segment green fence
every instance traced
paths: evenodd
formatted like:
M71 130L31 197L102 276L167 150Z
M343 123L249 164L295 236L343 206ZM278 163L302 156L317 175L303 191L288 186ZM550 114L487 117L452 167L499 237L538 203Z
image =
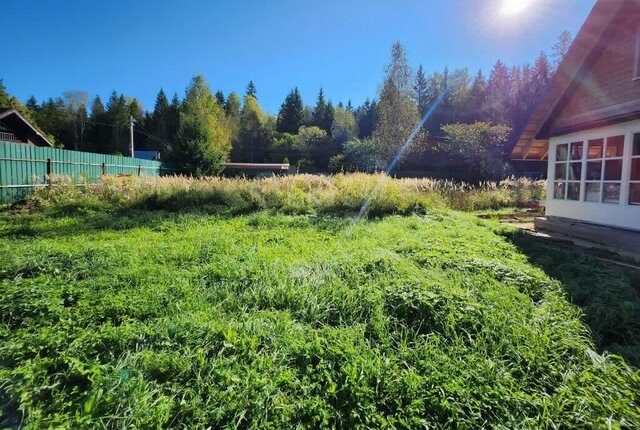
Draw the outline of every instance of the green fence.
M121 174L157 176L171 170L160 162L156 161L111 155L65 150L0 141L0 203L8 203L16 200L31 192L38 187L46 186L50 174L68 176L77 181L94 182L104 175L117 175Z

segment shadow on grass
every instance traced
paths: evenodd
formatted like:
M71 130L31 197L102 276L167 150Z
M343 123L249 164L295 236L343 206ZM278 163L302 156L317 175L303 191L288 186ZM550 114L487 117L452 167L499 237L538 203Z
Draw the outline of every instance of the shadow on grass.
M542 269L551 277L561 282L571 302L580 307L584 313L584 319L592 331L594 341L601 352L605 350L623 357L633 366L640 367L640 271L618 265L601 259L612 255L577 247L570 244L557 243L522 232L518 231L501 233L528 257L530 263Z

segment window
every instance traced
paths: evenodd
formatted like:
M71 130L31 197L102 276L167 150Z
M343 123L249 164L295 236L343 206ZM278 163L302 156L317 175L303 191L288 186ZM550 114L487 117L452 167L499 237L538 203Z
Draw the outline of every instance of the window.
M554 175L553 199L570 200L603 203L619 204L621 199L621 189L625 135L603 138L592 139L585 142L574 142L561 144L556 147L556 159ZM640 133L638 133L634 149L637 153L635 164L632 164L632 177L638 177L637 182L630 188L630 201L640 205Z
M631 167L629 189L629 204L634 205L640 205L640 133L634 134L631 150Z
M587 142L587 155L585 185L585 201L590 202L619 203L620 197L620 193L624 147L624 136L620 135L606 138L592 139Z
M573 142L568 144L561 144L556 147L556 161L554 173L554 199L571 200L580 200L582 174L584 149L583 142Z

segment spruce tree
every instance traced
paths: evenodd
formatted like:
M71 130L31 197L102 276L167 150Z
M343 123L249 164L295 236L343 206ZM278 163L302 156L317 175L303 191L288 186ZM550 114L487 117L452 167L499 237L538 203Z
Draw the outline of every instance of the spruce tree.
M219 90L215 93L215 97L218 104L223 107L225 106L225 98L224 93L220 90Z
M284 133L296 134L301 126L303 125L304 115L303 109L304 109L302 98L297 87L295 87L286 97L280 108L277 120L276 127L277 131Z
M428 82L424 73L423 66L419 65L415 78L414 89L416 99L416 103L419 115L423 116L427 110L429 105L428 90Z
M327 105L324 94L323 88L320 88L316 101L316 104L313 110L312 117L311 125L319 127L326 130L325 127L325 117L326 113Z
M255 85L253 81L251 80L250 80L247 87L246 94L248 96L250 96L257 100L257 90Z

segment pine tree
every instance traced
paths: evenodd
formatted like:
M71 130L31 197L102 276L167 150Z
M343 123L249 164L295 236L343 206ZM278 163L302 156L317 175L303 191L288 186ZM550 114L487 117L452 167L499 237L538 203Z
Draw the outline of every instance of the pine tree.
M324 115L321 128L326 131L328 135L330 135L334 119L335 110L330 100L326 105L324 112Z
M255 85L253 81L251 80L250 80L247 87L246 94L248 96L250 96L257 100L257 90Z
M559 36L557 41L554 45L552 49L552 54L554 71L555 69L556 71L568 51L572 43L572 37L570 32L565 30Z
M225 105L225 98L224 93L220 90L218 90L215 94L215 96L216 100L219 105L224 107Z
M346 105L345 109L353 114L354 110L351 99L348 99L347 105Z
M39 106L35 97L32 95L27 101L25 105L32 115L35 113L39 110Z
M464 122L471 123L478 121L486 120L483 109L485 103L487 82L481 70L479 70L470 88L466 112L464 116Z
M323 88L320 88L316 101L316 104L313 110L312 117L311 125L319 127L323 130L328 131L325 127L326 113L327 105L324 94Z
M286 97L280 108L277 120L276 127L277 131L284 133L296 134L301 126L303 125L304 116L303 109L303 102L301 96L297 87L296 86Z
M533 83L535 87L533 91L536 97L540 96L548 84L551 78L552 73L551 68L547 55L541 51L538 57L535 62L534 69L534 76Z
M107 151L108 142L110 133L109 127L105 125L107 121L105 108L98 94L92 101L89 115L87 135L86 139L89 150L103 153Z
M414 89L416 99L416 103L419 115L422 117L427 110L429 105L428 90L428 82L424 73L423 66L419 65L415 78Z
M510 94L511 90L511 78L509 70L504 63L498 60L493 67L487 86L487 95L485 103L485 107L488 119L492 122L498 124L508 125L510 121L509 109L511 100Z
M371 101L367 98L364 103L356 109L355 115L359 132L358 138L363 139L371 137L377 124L378 118L377 103L375 100Z
M220 172L231 148L229 134L226 128L224 109L219 105L203 77L199 75L193 78L187 90L180 114L180 118L176 146L172 152L171 157L176 164L185 172L199 176L216 174Z

